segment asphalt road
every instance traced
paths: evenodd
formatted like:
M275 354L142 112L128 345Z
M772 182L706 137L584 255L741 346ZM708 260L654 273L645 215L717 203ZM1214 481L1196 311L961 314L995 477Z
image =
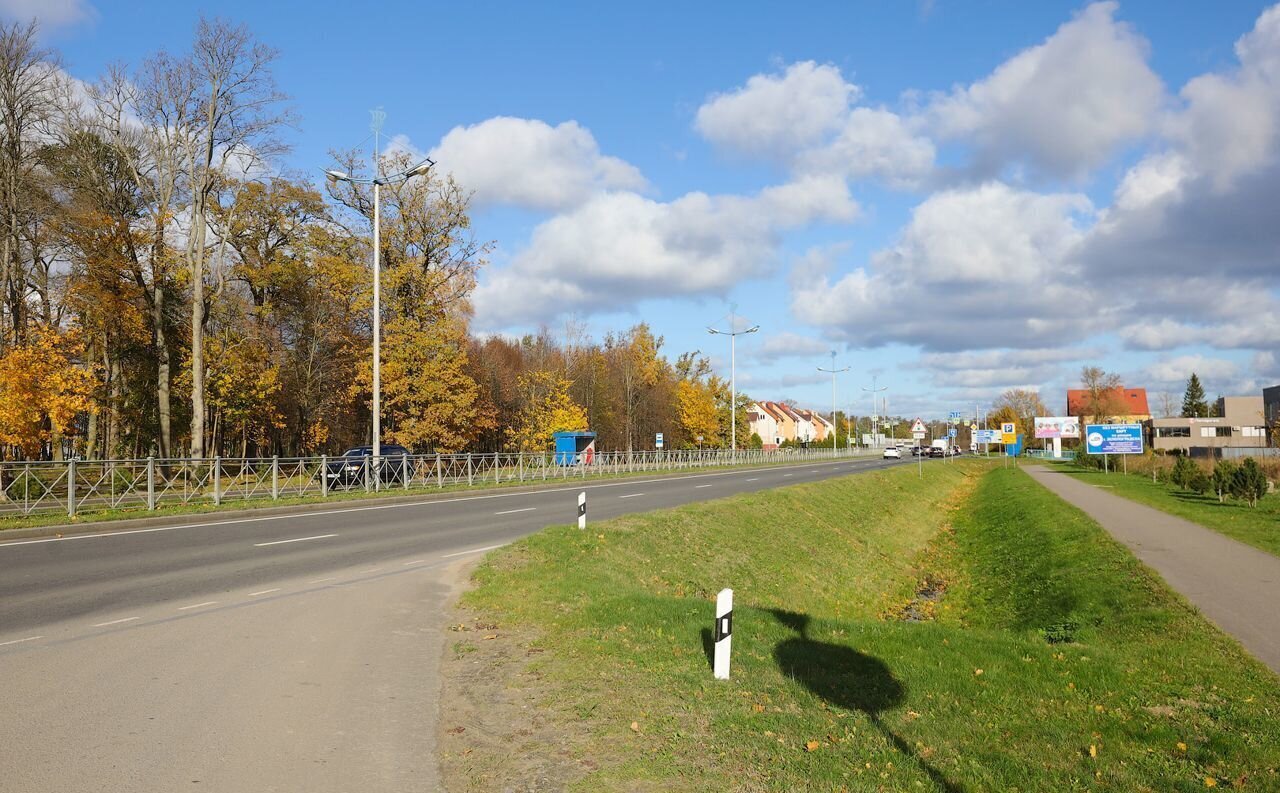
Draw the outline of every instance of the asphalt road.
M0 791L172 791L180 788L237 791L436 790L434 739L438 686L436 669L445 641L444 610L461 583L463 566L479 554L550 524L575 522L577 494L587 491L589 521L913 462L855 458L825 463L583 484L526 493L490 493L414 503L352 505L323 511L0 543L0 746L4 746Z

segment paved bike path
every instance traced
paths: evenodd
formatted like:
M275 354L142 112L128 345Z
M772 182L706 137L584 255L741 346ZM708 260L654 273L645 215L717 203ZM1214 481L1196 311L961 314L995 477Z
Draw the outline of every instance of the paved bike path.
M1024 469L1041 484L1094 519L1223 630L1236 638L1255 657L1280 675L1280 558L1215 532L1204 527L1132 501L1043 466L1029 466Z

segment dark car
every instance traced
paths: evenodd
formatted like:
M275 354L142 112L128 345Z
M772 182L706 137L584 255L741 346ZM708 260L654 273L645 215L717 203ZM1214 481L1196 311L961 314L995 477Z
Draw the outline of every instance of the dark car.
M927 449L929 458L943 458L946 456L946 452L942 448L936 447L931 447Z
M330 488L348 488L365 486L366 477L371 484L376 476L384 484L403 483L405 474L404 457L410 453L405 447L393 444L381 444L380 455L376 472L370 469L373 451L371 445L355 447L344 452L340 458L329 461L325 474Z

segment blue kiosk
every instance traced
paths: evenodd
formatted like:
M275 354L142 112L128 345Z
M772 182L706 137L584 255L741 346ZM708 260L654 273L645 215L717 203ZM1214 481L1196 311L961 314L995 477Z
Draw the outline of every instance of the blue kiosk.
M564 431L554 433L555 449L555 463L560 466L589 465L594 462L596 433L591 431Z

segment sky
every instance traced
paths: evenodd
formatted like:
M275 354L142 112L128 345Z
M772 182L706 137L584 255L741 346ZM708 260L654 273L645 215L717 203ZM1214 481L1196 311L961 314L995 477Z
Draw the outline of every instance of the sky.
M68 73L91 81L110 64L133 66L157 50L185 51L200 13L244 23L279 54L275 76L299 119L281 168L318 181L331 149L372 149L369 110L386 111L383 147L425 153L473 192L473 229L495 247L474 296L476 333L513 335L580 322L597 338L644 320L665 338L668 355L698 348L729 375L728 341L705 328L760 325L736 345L737 386L752 396L829 410L833 350L839 410L871 410L869 387L884 388L890 414L930 416L985 408L1008 387L1037 389L1051 411L1060 411L1084 364L1119 372L1128 386L1179 395L1194 370L1210 395L1254 394L1280 380L1280 6L1249 2L1016 2L646 3L608 9L592 3L311 2L0 0L0 17L39 18L45 43L60 50Z

